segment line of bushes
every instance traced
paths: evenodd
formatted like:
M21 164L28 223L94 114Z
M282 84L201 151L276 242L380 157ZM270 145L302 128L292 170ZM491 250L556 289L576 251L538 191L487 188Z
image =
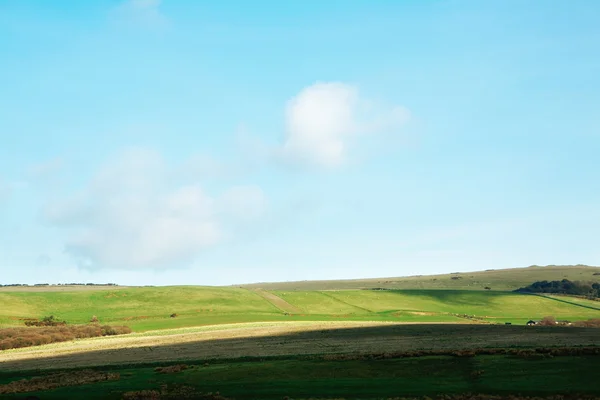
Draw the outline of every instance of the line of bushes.
M338 354L325 354L317 356L309 356L308 359L318 359L328 361L361 360L369 360L437 356L472 357L479 355L505 355L514 356L522 358L533 358L563 356L579 356L600 355L600 347L564 347L562 348L535 348L527 349L505 348L483 348L459 350L422 350L395 352L374 353Z
M536 323L536 325L543 326L570 326L575 327L596 328L600 328L600 319L592 319L580 321L573 322L565 321L561 321L557 320L554 316L547 316L543 318L543 319Z
M186 364L175 364L177 365L172 365L160 367L155 367L154 371L161 374L171 374L180 372L188 369L190 367Z
M56 319L53 315L45 317L41 320L33 319L29 319L25 320L25 325L30 326L44 327L53 326L63 326L67 324L66 321L60 321Z
M219 392L213 393L204 393L198 392L196 388L190 386L178 384L162 384L160 390L150 390L130 391L123 393L122 398L124 400L173 400L186 399L209 400L231 400L231 399L221 396Z
M590 320L578 321L572 323L572 326L579 327L585 327L600 328L600 319L588 319Z
M77 339L127 334L132 332L130 328L126 326L116 326L93 324L87 325L73 325L69 326L63 325L33 327L11 328L0 329L0 350L34 346Z
M120 380L120 373L111 373L89 370L84 370L59 373L14 381L0 386L0 394L9 394L29 392L50 390L62 387L80 385L98 382L114 380Z
M421 397L400 397L388 398L388 400L600 400L600 397L593 395L570 394L566 394L543 396L502 395L476 394L468 393L464 394L439 395L432 397L427 396ZM338 400L345 400L343 399L335 399Z

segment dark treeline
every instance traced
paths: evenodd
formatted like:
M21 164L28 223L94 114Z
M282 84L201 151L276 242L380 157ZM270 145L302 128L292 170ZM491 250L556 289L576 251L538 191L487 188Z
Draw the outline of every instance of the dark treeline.
M515 290L515 292L526 293L549 293L582 296L595 299L600 298L600 283L573 281L565 279L559 281L539 281L525 287Z
M119 286L115 283L59 283L57 284L41 283L31 285L27 284L0 284L0 287L30 287L51 286Z

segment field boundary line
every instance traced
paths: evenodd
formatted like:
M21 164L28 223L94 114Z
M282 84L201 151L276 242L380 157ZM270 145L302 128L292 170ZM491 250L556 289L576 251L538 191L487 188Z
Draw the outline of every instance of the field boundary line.
M322 291L317 291L320 293L334 300L344 304L361 310L366 311L370 313L374 313L374 311L366 308L349 303L336 297Z
M566 300L556 298L556 297L547 296L542 294L534 293L532 293L532 295L560 302L575 306L578 306L584 308L600 311L600 308L595 307L587 305L577 303Z

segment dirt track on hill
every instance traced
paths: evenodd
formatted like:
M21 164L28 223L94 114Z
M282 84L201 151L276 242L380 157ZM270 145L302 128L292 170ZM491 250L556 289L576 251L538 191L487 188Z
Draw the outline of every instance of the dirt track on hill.
M286 301L280 297L270 292L266 291L262 289L253 289L251 290L260 296L282 311L295 314L300 314L304 312L292 304L291 304Z

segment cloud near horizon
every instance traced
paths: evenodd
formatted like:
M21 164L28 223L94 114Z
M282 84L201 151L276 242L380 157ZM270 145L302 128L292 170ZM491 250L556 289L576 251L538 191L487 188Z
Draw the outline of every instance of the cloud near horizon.
M410 119L410 112L402 106L389 106L361 97L358 88L349 84L338 82L319 83L319 82L305 88L288 102L285 115L286 123L285 140L278 154L286 160L325 167L337 167L347 161L349 149L354 139L363 134L376 133L399 128Z
M164 269L191 265L204 250L232 237L236 228L259 219L266 211L266 197L260 187L252 185L230 187L215 195L208 194L197 182L212 178L231 178L241 166L217 160L208 155L196 155L178 165L170 166L159 152L143 148L133 148L121 152L106 161L82 188L46 203L41 212L41 220L67 234L64 246L66 253L73 257L82 269ZM350 142L359 136L398 128L408 120L410 113L403 107L390 107L361 97L356 87L345 83L316 83L304 89L288 102L286 110L286 141L276 152L287 161L298 162L302 165L316 165L324 168L341 166L347 159ZM59 158L31 167L29 174L37 177L51 175L65 166ZM246 149L256 149L256 143Z
M205 249L222 241L227 235L223 222L251 220L260 217L265 205L264 195L260 187L237 186L230 188L219 196L212 196L206 193L201 186L193 182L177 185L172 185L174 168L170 168L159 153L145 149L132 149L121 153L104 164L84 188L69 196L46 204L42 212L43 220L54 227L68 231L68 240L64 243L65 251L75 259L80 267L88 269L112 268L117 269L161 269L188 266Z

